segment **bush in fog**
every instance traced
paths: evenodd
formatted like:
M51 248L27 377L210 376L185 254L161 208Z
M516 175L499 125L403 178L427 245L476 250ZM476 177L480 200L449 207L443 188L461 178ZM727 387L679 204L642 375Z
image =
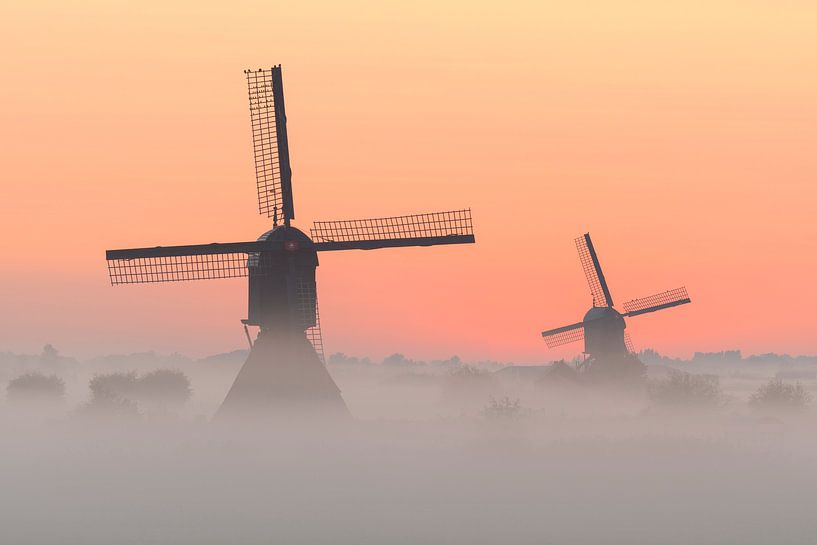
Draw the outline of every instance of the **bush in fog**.
M498 400L492 397L487 405L483 409L482 413L485 418L491 420L511 420L519 418L522 413L522 408L518 398L513 400L506 396Z
M352 356L347 356L346 354L338 352L330 355L328 360L329 364L342 365L371 365L371 361L368 357L360 358Z
M136 418L140 416L137 404L133 400L120 396L110 389L106 387L98 388L92 391L92 396L90 402L82 406L78 410L79 415L110 418ZM93 381L98 377L94 377Z
M722 406L725 402L725 398L719 383L718 377L713 375L697 375L675 370L671 370L665 379L651 381L648 385L648 393L651 405L667 407L693 407L712 408Z
M122 373L121 372L106 374L98 374L93 376L89 383L89 387L91 391L91 399L92 403L96 401L106 401L116 398L132 398L137 386L137 376L135 372Z
M396 353L387 357L382 360L382 364L386 366L415 366L419 363L407 358L402 354Z
M780 378L774 378L767 383L761 386L756 392L751 395L749 402L750 406L757 409L788 410L797 410L805 408L811 400L811 395L799 381L793 385L784 383Z
M58 400L63 398L65 394L65 384L63 380L55 375L47 376L43 374L35 372L30 372L17 377L11 380L7 386L7 395L9 400L42 399Z
M473 379L477 379L490 376L491 375L487 372L470 365L462 365L449 371L449 376L460 379L468 380Z
M93 376L89 383L89 388L91 392L91 397L89 402L78 410L80 415L87 416L122 419L121 418L133 419L139 416L137 404L132 398L137 385L137 376L135 372L118 372L106 374L98 374Z
M91 399L88 407L128 413L135 412L137 407L156 409L163 409L177 408L185 403L190 397L192 392L189 380L185 374L176 370L159 369L148 373L140 377L134 372L124 373L120 372L100 375L96 375L90 380Z
M183 372L177 370L159 369L146 374L140 377L137 382L136 397L138 402L165 407L181 406L190 398L192 391L189 379Z

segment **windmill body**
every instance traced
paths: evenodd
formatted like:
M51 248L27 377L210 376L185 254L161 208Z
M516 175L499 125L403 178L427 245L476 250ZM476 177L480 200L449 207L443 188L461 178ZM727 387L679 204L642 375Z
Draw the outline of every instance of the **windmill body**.
M248 314L244 326L257 326L259 330L247 360L237 376L218 413L222 417L291 419L295 417L342 418L349 414L340 392L325 367L316 284L317 252L474 243L474 237L470 209L370 219L314 222L309 235L291 225L295 216L281 66L246 72L253 141L259 212L272 219L273 227L254 241L114 250L105 253L112 284L150 283L240 277L248 277Z
M260 236L258 242L274 243L277 249L251 254L248 259L248 317L245 324L266 329L278 329L302 332L317 326L316 269L318 265L317 251L312 240L300 230L290 226L278 226Z
M626 365L634 360L633 350L625 330L627 325L624 319L692 302L683 287L623 303L625 313L621 313L613 307L613 300L589 233L575 240L581 263L592 295L593 304L580 322L546 331L542 335L550 348L577 341L584 340L584 352L588 357L589 368L604 371L604 366Z
M584 325L584 341L586 354L605 355L622 355L628 352L625 339L626 322L620 313L611 307L592 307L585 315L582 321Z

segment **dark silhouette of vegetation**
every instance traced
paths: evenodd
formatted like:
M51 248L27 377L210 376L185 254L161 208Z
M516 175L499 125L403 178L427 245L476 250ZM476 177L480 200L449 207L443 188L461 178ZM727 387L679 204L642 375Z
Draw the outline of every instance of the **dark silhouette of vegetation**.
M43 348L40 358L41 363L48 364L54 364L58 362L60 358L58 351L50 344L46 344Z
M491 420L514 420L519 418L522 414L522 409L519 398L512 400L507 396L498 400L491 396L489 403L483 409L482 413L485 418Z
M787 384L778 378L774 378L767 383L761 386L756 392L751 395L749 402L750 406L757 409L780 410L802 410L811 402L811 395L799 381L794 384Z
M185 374L176 370L159 369L140 376L133 372L95 375L90 381L91 399L88 407L129 413L140 407L153 410L164 410L178 408L188 400L192 393L189 380Z
M651 405L661 407L714 408L722 406L726 401L719 382L719 378L714 375L697 375L675 370L671 370L665 379L656 380L648 383L648 393Z
M411 359L406 358L403 354L395 353L383 359L382 365L387 366L415 366L419 364Z
M182 406L190 398L192 391L189 379L185 374L178 370L160 369L148 373L140 377L137 382L137 400L141 403L145 403L165 408Z
M465 380L490 376L487 372L470 365L462 365L451 370L448 374L452 377Z
M10 401L31 400L60 400L64 398L65 392L65 384L63 380L55 375L47 375L37 372L29 372L12 379L7 386L7 396Z
M88 384L91 391L91 399L92 403L98 401L108 400L116 398L132 398L136 389L137 381L137 376L135 372L122 373L121 371L115 373L94 375Z

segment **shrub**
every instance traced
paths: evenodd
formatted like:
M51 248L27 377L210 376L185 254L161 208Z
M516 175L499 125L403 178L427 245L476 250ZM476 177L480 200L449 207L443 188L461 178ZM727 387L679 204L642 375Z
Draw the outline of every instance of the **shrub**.
M507 396L498 400L491 396L489 404L483 408L483 415L486 419L493 420L512 420L521 417L522 409L519 399L512 400Z
M94 375L89 384L91 392L91 403L98 401L105 402L115 398L132 398L136 389L138 379L135 372L122 373L121 371L115 373Z
M470 365L462 365L449 371L448 375L455 378L468 380L476 378L490 376L487 372Z
M811 400L811 395L799 381L793 385L784 383L780 378L774 378L767 383L761 386L756 392L752 394L749 401L749 406L760 409L796 410L805 408Z
M712 408L724 405L725 399L720 386L718 377L713 375L697 375L675 370L671 370L667 378L650 382L648 386L648 393L651 404L657 406L662 406Z
M177 370L159 369L146 374L139 378L137 382L137 401L165 407L182 405L190 398L192 391L189 380L183 372Z
M55 375L48 376L35 372L30 372L17 377L11 380L7 386L7 395L10 400L39 399L50 399L54 400L63 398L65 394L65 384L63 380Z
M176 370L159 369L148 373L139 377L135 372L123 373L114 373L94 376L88 385L91 391L91 405L97 404L101 407L109 407L115 400L120 403L124 400L132 404L148 407L159 407L164 408L183 405L189 398L192 392L189 380L185 374Z

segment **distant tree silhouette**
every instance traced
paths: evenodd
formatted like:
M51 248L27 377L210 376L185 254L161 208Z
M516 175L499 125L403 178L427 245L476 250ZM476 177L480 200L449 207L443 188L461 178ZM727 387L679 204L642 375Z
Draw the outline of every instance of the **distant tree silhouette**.
M722 406L726 401L719 383L719 378L714 375L697 375L671 369L666 379L651 381L648 385L648 393L650 401L653 406L673 407L681 407L714 408Z
M482 413L485 418L491 420L511 420L519 418L522 413L522 407L518 398L513 400L506 396L498 400L491 396L489 403L483 409Z
M58 362L60 357L58 351L50 344L46 344L43 348L40 357L40 362L46 364L54 364Z
M330 355L328 361L329 364L344 365L371 365L371 360L367 357L360 358L352 356L347 356L346 354L338 352Z
M64 399L65 391L65 384L63 380L55 375L47 376L41 373L35 372L29 372L12 379L7 386L7 396L10 401L33 400L49 400L54 401Z
M176 370L160 369L148 373L140 377L137 381L135 398L140 405L148 405L163 408L171 408L181 406L191 397L192 391L189 379L183 372Z
M756 392L751 395L749 402L750 406L757 409L782 410L800 410L805 408L810 402L812 396L800 382L793 384L786 384L781 379L773 378L767 383L761 386Z
M124 372L96 375L90 381L91 398L88 408L93 409L110 410L121 413L131 413L136 411L139 407L152 410L176 409L185 403L192 394L190 382L185 374L178 370L159 369L140 376L133 372Z
M138 378L135 372L115 372L117 373L99 374L93 376L89 383L89 387L91 391L91 402L107 402L113 399L121 398L132 399L136 390Z
M402 353L395 353L383 359L382 364L388 366L411 366L418 365L418 363L405 357Z

